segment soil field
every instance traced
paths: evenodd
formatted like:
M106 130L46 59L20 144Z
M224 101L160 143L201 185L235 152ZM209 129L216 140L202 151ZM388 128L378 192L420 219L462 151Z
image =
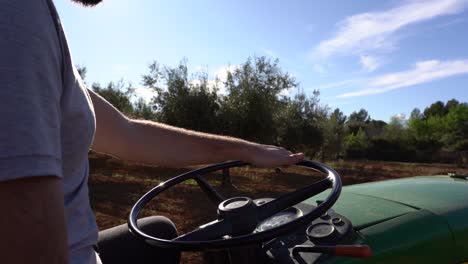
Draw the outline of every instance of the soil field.
M156 185L175 176L194 168L170 169L121 162L108 156L92 153L90 157L91 173L89 181L91 202L100 230L125 223L130 209L140 196ZM233 186L221 186L222 176L220 172L205 177L218 191L226 197L239 196L247 196L254 199L266 197L274 198L320 179L321 175L295 166L278 171L273 169L263 169L244 167L230 170ZM189 181L162 193L160 198L151 202L143 212L142 216L157 215L163 215L169 217L177 226L179 233L184 233L192 230L200 225L215 219L217 205L210 202L194 181ZM341 175L344 185L373 181L377 181L422 175L438 175L450 173L468 174L468 168L450 164L425 164L367 161L331 161L326 163L337 170ZM200 253L182 253L182 263L204 263Z

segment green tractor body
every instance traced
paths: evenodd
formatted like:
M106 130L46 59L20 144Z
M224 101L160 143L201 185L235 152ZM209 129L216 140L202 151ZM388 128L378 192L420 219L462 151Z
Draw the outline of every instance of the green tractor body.
M352 223L357 235L354 244L367 244L372 248L373 254L372 258L361 259L327 256L321 257L318 262L322 263L461 263L468 262L468 180L462 177L438 176L418 177L360 184L344 187L340 198L334 206L333 210L349 219ZM308 204L315 204L317 199L325 197L326 193L307 200Z

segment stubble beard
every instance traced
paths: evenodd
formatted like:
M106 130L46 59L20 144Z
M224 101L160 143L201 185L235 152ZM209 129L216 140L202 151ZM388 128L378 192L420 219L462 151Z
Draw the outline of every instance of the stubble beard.
M103 1L104 0L70 0L73 2L78 3L86 7L93 7L97 5Z

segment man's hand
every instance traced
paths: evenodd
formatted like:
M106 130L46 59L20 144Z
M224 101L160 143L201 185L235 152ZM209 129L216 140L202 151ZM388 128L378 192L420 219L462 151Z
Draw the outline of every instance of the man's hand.
M252 144L251 149L244 155L249 158L243 160L255 166L262 167L275 167L292 165L296 164L304 159L304 153L299 153L293 154L292 152L280 147L269 145L256 144Z

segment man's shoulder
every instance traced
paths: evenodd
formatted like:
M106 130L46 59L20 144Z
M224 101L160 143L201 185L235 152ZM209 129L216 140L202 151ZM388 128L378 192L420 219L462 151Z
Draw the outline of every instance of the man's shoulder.
M8 69L23 72L25 66L49 67L49 64L59 65L61 58L61 52L60 41L58 33L57 21L55 21L54 10L51 0L0 0L0 66L8 67ZM43 63L38 64L38 61L43 61Z
M9 0L0 0L0 10L8 10L13 13L11 14L26 12L33 12L37 14L41 12L48 12L49 6L49 1L52 1L50 0L17 0L13 1Z
M12 32L19 34L30 34L36 36L40 36L46 31L55 30L55 26L51 8L51 4L50 0L0 0L0 26L1 24L0 31L2 31L2 35Z

